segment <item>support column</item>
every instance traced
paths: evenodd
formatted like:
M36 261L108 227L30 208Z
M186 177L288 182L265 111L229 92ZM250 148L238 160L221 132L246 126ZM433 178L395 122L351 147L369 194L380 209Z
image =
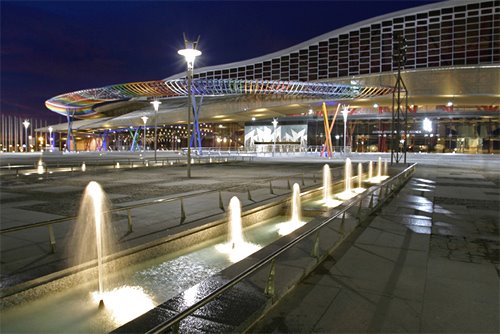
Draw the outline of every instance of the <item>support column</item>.
M193 125L195 130L191 133L191 137L189 142L189 146L197 148L199 155L202 155L201 134L200 128L199 125L199 115L202 103L203 103L203 96L201 96L200 101L197 103L195 96L192 96L192 110L194 118Z

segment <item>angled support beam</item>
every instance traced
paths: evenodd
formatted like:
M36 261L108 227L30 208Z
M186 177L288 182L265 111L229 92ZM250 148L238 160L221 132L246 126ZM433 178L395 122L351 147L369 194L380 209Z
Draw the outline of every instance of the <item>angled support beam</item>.
M326 108L326 104L324 102L322 106L324 119L325 135L325 142L321 152L322 157L325 151L325 148L328 153L328 157L332 157L333 146L332 144L331 137L331 133L333 129L335 122L337 116L340 109L340 103L337 107L337 109L332 120L331 126L330 124L329 126L328 116L328 112Z
M192 110L194 117L193 126L194 124L194 130L191 134L190 143L188 144L192 147L196 147L200 156L202 154L201 137L201 133L199 125L199 115L200 111L203 101L203 94L201 97L199 102L197 104L196 98L193 94L192 99Z
M135 131L134 133L130 128L129 131L132 137L133 138L132 143L130 150L131 151L133 152L135 149L137 142L138 135L140 131L140 127L138 127Z

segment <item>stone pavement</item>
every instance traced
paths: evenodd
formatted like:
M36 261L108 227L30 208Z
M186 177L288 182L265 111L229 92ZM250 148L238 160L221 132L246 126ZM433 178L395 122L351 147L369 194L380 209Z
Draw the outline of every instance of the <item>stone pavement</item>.
M192 178L186 179L186 166L169 166L153 168L126 168L94 171L90 168L85 172L62 172L46 175L1 177L0 200L0 217L1 229L46 221L52 219L76 216L84 188L91 181L99 182L107 194L113 209L146 203L154 204L130 210L134 232L128 232L128 214L126 210L114 213L112 219L115 233L120 236L119 247L125 249L156 240L199 224L202 219L210 215L213 220L224 218L226 214L219 206L219 189L223 205L227 208L231 196L238 196L243 208L280 195L289 194L288 183L299 183L302 187L318 186L321 181L321 164L264 161L259 163L233 162L218 164L193 165ZM47 226L1 235L0 250L1 269L0 276L0 287L4 288L66 268L72 261L67 241L73 228L74 220L53 225L56 243L56 252L52 255ZM182 221L180 200L155 202L159 200L174 198L188 195L183 201L186 218ZM333 172L337 179L342 172L341 161L337 161L337 168ZM269 180L272 180L274 194L270 193ZM247 197L250 190L251 198Z
M493 332L499 332L499 197L499 160L496 156L430 155L409 155L409 162L422 162L413 178L392 202L377 215L356 241L342 252L336 253L287 296L251 330L255 332ZM325 163L338 164L337 178L341 170L342 158L327 160L309 156L289 156L284 157L258 159L253 163L230 163L222 165L194 166L192 181L185 178L185 167L143 168L81 173L76 171L69 177L55 174L45 178L36 176L12 180L2 178L0 196L1 228L75 214L83 188L91 179L101 182L115 208L166 197L184 195L236 185L234 192L221 192L225 205L231 196L238 194L244 206L270 198L268 178L286 177L274 183L274 193L287 194L287 176L302 173L309 175L304 180L306 187L320 181L321 165ZM50 254L47 232L45 227L24 235L2 236L1 263L2 287L61 269L67 259L64 248L65 229L54 229L58 241L56 254ZM172 209L163 203L151 210L140 208L133 211L134 233L126 234L126 214L113 217L120 226L124 242L136 245L167 235L173 226L181 228L178 203ZM185 201L188 225L208 210L221 216L225 214L218 207L218 197L217 193ZM352 154L353 161L375 160L378 155ZM252 201L246 196L249 184L252 192ZM301 182L300 177L294 176L290 182Z
M254 333L331 333L396 332L498 333L500 328L499 259L499 215L500 209L499 169L491 170L435 166L418 166L412 179L390 203L372 221L351 245L334 254L281 300L250 329Z

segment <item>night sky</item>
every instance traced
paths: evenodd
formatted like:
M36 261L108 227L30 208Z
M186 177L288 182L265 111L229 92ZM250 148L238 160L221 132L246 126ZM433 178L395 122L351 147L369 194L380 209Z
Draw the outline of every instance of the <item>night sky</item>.
M130 1L126 2L118 1L0 1L1 22L1 113L45 119L56 122L60 120L59 116L45 108L44 101L56 95L81 89L92 88L121 83L162 79L185 70L185 64L176 51L183 47L183 31L192 39L201 34L199 49L204 53L197 60L196 67L214 65L243 60L281 50L343 26L395 11L427 4L434 1L279 1Z

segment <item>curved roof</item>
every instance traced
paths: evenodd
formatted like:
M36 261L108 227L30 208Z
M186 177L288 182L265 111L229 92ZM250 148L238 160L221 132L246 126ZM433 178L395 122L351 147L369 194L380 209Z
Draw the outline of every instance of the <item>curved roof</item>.
M392 93L392 88L386 87L362 87L358 85L349 85L334 83L317 83L294 81L248 80L215 79L193 79L192 84L192 94L216 97L225 96L248 95L270 95L343 99L366 98L384 95ZM128 83L78 91L60 95L46 101L47 108L65 116L68 112L77 118L85 118L100 117L94 107L108 103L144 98L152 98L163 99L188 95L187 79L175 79L173 80L162 80Z
M233 115L243 111L249 118L249 106L256 108L276 108L287 103L289 107L308 101L334 100L338 102L356 99L356 103L369 103L371 98L380 97L375 100L389 104L395 73L399 65L393 58L394 37L403 33L407 42L407 57L402 74L411 95L412 103L423 103L452 98L475 98L470 103L487 104L497 96L498 79L495 75L499 65L495 31L497 24L498 1L488 0L450 0L399 11L372 18L334 30L286 49L255 58L227 64L198 68L194 70L192 91L194 95L205 96L204 115L211 115L209 119L219 119L219 112ZM63 115L69 114L81 119L109 117L123 119L137 117L138 113L145 113L151 107L147 100L156 99L164 100L160 111L168 115L167 123L174 121L172 116L186 98L176 99L187 95L187 81L183 72L162 80L128 83L71 92L54 97L46 101L47 108ZM211 112L207 112L207 104L217 105ZM445 81L432 78L443 77Z

